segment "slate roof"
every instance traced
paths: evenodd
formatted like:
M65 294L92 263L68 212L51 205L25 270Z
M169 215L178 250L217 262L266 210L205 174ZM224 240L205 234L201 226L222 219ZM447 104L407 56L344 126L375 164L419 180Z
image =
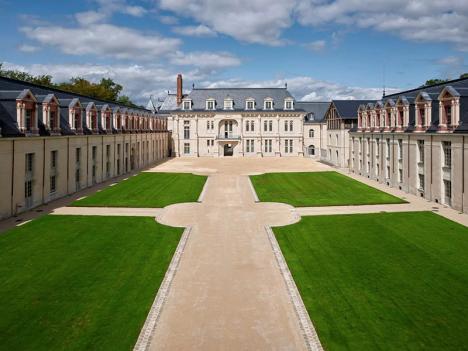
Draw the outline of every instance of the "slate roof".
M360 105L365 105L369 103L375 103L377 100L332 100L332 103L335 107L340 118L345 119L357 119L357 112Z
M37 100L39 104L50 99L53 95L59 100L60 110L60 126L62 135L69 135L73 134L68 122L68 107L75 104L78 99L83 109L95 105L101 107L107 105L112 109L119 108L126 108L125 106L109 101L95 99L91 97L67 92L60 90L18 80L2 77L0 77L0 131L2 136L21 136L16 121L16 99L22 95L29 89ZM38 108L38 126L40 135L47 135L42 116L42 108ZM129 110L138 112L151 113L148 109L137 108ZM101 122L98 118L99 127Z
M255 99L255 110L263 110L263 103L266 98L273 98L274 110L284 110L284 99L289 98L294 99L286 88L197 88L192 90L189 94L184 95L184 98L192 99L192 111L204 111L206 107L206 100L213 99L216 101L216 110L224 110L224 100L230 97L233 101L233 109L236 111L245 110L246 99ZM168 94L160 109L162 111L169 111L180 110L181 106L176 106L176 94Z
M307 114L305 117L305 123L316 123L323 122L327 111L331 103L329 102L311 102L299 101L295 103L295 110L299 110L307 112Z

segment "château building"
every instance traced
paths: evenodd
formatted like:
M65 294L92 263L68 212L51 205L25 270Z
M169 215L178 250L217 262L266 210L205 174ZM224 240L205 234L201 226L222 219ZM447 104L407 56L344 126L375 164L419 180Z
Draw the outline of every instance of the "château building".
M168 116L169 129L172 133L172 151L174 156L218 157L235 156L265 157L270 156L306 156L319 158L326 134L326 127L323 120L329 103L317 102L297 102L285 87L281 88L224 88L204 89L194 88L187 94L183 94L182 75L177 76L177 94L168 94L157 111Z
M170 134L167 129L167 118L141 108L131 108L112 102L98 100L88 97L11 79L0 77L0 219L6 218L120 175L149 166L169 156L169 148Z
M386 96L382 100L361 104L358 110L358 121L356 126L350 130L350 170L391 187L396 187L409 193L418 195L428 200L450 206L459 211L468 212L468 194L466 190L468 186L468 79L464 78L428 87L423 87Z

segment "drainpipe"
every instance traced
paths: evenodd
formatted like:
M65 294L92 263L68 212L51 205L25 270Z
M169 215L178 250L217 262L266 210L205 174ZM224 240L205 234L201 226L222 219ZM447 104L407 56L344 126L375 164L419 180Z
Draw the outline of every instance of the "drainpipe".
M464 195L465 191L464 187L465 171L465 162L464 158L465 144L465 137L463 134L462 141L462 175L461 179L462 185L461 207L462 211L460 212L464 212Z

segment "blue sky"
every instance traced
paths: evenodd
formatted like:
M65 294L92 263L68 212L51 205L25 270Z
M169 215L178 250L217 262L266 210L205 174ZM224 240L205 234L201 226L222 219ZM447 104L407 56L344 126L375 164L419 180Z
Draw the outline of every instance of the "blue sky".
M428 78L456 78L468 69L468 2L456 0L441 1L363 0L152 0L22 1L20 7L16 1L0 0L0 32L2 47L0 59L7 67L25 70L35 74L52 74L58 81L81 75L93 81L107 75L125 86L126 92L139 102L144 102L151 95L163 97L166 91L175 89L175 75L180 72L184 75L185 88L189 89L193 82L197 87L236 86L283 86L285 82L297 99L326 100L333 98L378 98L384 83L388 89L408 89L421 84Z

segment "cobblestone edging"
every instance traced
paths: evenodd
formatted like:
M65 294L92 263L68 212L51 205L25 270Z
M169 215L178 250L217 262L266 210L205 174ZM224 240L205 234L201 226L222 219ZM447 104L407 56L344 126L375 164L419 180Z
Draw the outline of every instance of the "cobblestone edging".
M203 201L207 190L208 184L211 178L212 177L208 176L198 199L197 202L201 203Z
M133 350L136 351L144 351L148 350L151 340L151 338L155 329L165 302L170 290L170 288L176 273L185 247L191 232L191 227L187 227L184 231L167 271L149 312Z
M276 259L287 288L289 296L294 306L294 309L298 317L302 333L309 351L324 351L315 329L309 316L287 264L272 230L269 226L265 226L265 228Z
M254 201L256 202L260 202L260 201L257 194L255 190L252 182L251 181L250 176L247 176L249 185L251 190L254 197Z

